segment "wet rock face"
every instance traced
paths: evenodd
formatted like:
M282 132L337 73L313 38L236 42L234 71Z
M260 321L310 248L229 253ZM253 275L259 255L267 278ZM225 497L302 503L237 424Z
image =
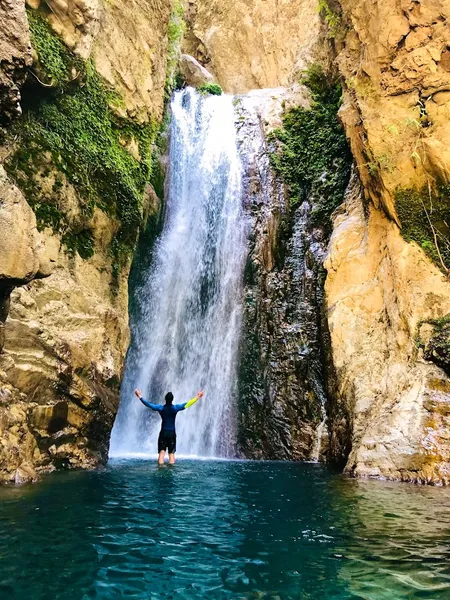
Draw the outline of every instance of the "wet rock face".
M23 0L0 0L0 120L0 124L8 122L21 114L20 101L20 89L25 80L27 67L31 65L32 60L29 34L24 2Z
M242 154L246 161L245 196L251 231L249 254L245 277L244 318L239 373L239 443L242 453L249 458L292 459L297 460L316 459L323 455L326 431L323 425L326 397L322 350L321 316L323 275L322 262L326 244L321 228L312 229L309 222L311 206L306 201L295 210L290 208L283 185L271 170L268 147L259 109L247 111L243 102L243 113L247 116L239 131Z

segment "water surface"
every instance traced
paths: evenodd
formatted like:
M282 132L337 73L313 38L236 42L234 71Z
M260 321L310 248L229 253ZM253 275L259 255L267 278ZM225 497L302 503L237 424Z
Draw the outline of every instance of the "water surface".
M408 485L348 480L320 465L286 463L182 460L174 467L157 467L152 460L114 461L104 471L55 474L34 485L0 489L0 599L75 600L128 598L152 600L233 599L297 600L302 599L450 599L450 490L423 488Z

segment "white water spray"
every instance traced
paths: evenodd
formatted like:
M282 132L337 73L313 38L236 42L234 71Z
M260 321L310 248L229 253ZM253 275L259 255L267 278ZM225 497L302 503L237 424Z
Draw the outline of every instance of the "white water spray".
M139 294L143 317L133 328L133 342L128 357L119 411L111 437L110 456L138 453L155 453L160 421L159 416L143 406L133 394L134 387L141 388L146 398L155 403L162 403L166 392L173 391L176 403L182 403L192 398L199 389L204 388L207 394L196 405L179 414L177 421L177 449L179 453L206 456L233 456L235 442L234 410L236 387L236 365L241 325L243 272L246 259L246 221L242 206L242 168L237 146L233 100L231 96L209 96L204 98L191 89L176 93L171 105L172 116L167 211L164 228L155 248L153 264Z

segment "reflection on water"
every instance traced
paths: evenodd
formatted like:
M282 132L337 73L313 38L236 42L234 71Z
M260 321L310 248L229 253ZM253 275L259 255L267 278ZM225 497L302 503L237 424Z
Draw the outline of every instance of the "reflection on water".
M340 572L340 577L347 581L352 592L358 597L377 600L381 599L420 598L450 598L450 494L448 490L370 481L351 481L340 479L335 482L337 500L341 511L341 521L339 528L348 527L352 534L342 544L341 548L346 560Z
M371 600L389 599L450 599L450 490L348 480L317 465L281 463L180 461L175 467L157 467L150 461L113 462L105 471L90 473L70 473L50 476L38 485L0 489L0 598L27 600L132 598L151 600L231 599L306 600L361 598Z

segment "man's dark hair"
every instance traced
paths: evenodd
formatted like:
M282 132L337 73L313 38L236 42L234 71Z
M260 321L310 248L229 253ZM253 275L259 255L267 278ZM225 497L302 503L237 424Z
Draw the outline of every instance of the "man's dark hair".
M172 393L170 392L168 392L165 396L165 400L167 404L172 404L174 397Z

